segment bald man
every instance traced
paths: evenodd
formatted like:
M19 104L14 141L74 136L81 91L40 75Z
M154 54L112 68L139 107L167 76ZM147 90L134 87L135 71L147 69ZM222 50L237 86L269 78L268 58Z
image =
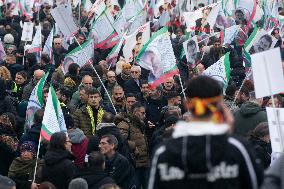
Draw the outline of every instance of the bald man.
M45 74L46 73L42 70L39 69L34 71L33 78L28 85L25 86L23 90L22 100L27 101L28 101L33 90L36 85Z
M64 47L61 45L63 44L63 40L60 38L55 38L53 42L53 54L56 68L60 65L61 61L60 63L60 56L62 56L62 54L66 54L67 52L66 48L65 50Z
M107 79L104 83L105 86L110 96L112 96L112 91L115 85L118 85L116 79L116 73L112 71L108 71L106 75L107 75ZM108 97L106 92L103 87L100 87L99 90L101 94L102 99L105 106L109 104L110 103L110 99Z

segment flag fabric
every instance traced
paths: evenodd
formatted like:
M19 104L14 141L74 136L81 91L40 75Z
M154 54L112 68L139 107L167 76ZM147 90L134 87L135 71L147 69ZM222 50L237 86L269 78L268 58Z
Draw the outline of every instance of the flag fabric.
M63 113L58 99L56 95L56 93L53 87L51 86L50 86L47 100L44 113L42 124L41 132L41 136L45 139L49 141L52 134L56 132L61 132L59 131L65 132L67 131L66 127Z
M175 75L179 73L176 63L176 61L171 42L169 32L166 26L155 33L153 35L147 43L142 48L137 56L136 60L141 67L150 71L149 77L148 78L148 82L151 88L154 88L165 81L166 79Z
M118 44L116 44L114 48L113 47L110 53L109 53L106 59L111 65L117 61L117 58L122 46L124 41L124 37L121 37L121 38Z
M243 49L242 53L244 64L245 62L245 67L251 67L251 56L249 52L248 52L244 49Z
M253 31L247 40L244 45L244 49L248 52L253 45L253 44L255 41L257 37L260 32L260 29L257 27L255 27Z
M94 43L92 39L91 39L87 41L80 46L77 47L67 54L64 60L63 66L63 70L64 74L66 74L70 65L70 64L75 63L82 67L86 64L91 63L91 61L94 55Z
M209 76L223 83L224 85L224 89L227 86L230 78L230 58L229 60L230 51L223 56L215 63L206 69L202 74L205 75Z
M6 55L6 53L4 49L3 43L0 39L0 60L3 61Z
M52 50L53 40L54 28L51 29L53 30L51 30L49 35L46 41L43 49L43 53L48 54L50 58L51 64L53 61L53 48Z
M43 95L42 91L47 78L49 73L46 73L40 80L35 87L32 92L29 99L26 114L26 119L25 128L31 128L31 127L33 124L34 115L36 111L40 109L44 106L43 99Z
M238 34L240 27L238 25L234 25L232 26L228 28L227 28L221 32L220 31L220 35L222 36L223 45L230 44L234 41Z
M41 32L41 28L42 27L38 26L34 37L31 45L30 46L28 50L28 53L32 53L39 52L43 49L41 48L42 46Z

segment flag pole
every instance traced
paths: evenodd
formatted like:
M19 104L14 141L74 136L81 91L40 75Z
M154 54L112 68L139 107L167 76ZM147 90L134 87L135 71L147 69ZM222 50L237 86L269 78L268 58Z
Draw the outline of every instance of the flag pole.
M184 99L187 100L186 97L185 93L185 89L184 89L183 85L180 74L178 76L181 87L183 96L184 96Z
M39 153L41 142L41 133L40 135L37 151L36 160L36 164L35 165L33 178L32 183L35 183L35 179L38 165L38 159Z

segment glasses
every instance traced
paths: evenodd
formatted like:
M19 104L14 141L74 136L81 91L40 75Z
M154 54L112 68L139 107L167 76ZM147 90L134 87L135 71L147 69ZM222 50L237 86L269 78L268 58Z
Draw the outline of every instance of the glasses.
M136 71L131 71L131 73L139 74L138 73L140 72Z
M53 43L56 45L60 45L62 43Z

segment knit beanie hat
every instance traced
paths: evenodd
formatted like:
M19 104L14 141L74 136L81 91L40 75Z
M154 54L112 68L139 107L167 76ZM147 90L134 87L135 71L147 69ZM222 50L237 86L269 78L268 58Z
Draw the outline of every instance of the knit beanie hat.
M13 44L14 42L14 38L12 34L9 33L5 35L4 38L4 43L9 44Z
M25 141L25 143L24 141L20 147L20 151L21 153L25 151L31 152L35 158L36 154L36 146L34 142L30 141Z

